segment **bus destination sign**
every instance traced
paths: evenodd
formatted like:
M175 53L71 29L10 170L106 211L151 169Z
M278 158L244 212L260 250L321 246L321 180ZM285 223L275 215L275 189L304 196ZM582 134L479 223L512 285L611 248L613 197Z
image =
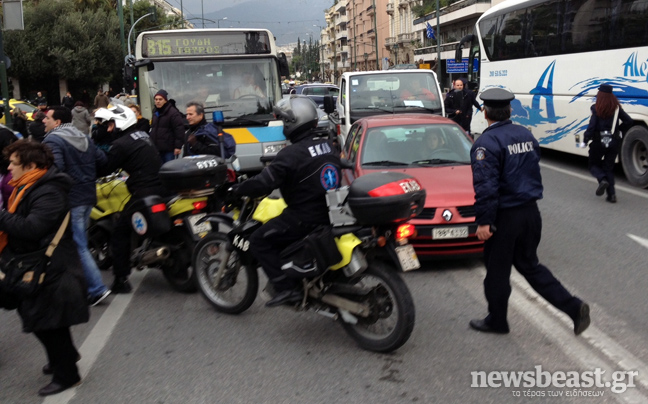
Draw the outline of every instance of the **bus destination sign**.
M187 56L207 56L230 55L261 54L270 54L270 45L267 33L262 31L239 31L233 32L203 31L192 33L183 32L179 33L149 33L144 35L142 39L142 57L149 58Z

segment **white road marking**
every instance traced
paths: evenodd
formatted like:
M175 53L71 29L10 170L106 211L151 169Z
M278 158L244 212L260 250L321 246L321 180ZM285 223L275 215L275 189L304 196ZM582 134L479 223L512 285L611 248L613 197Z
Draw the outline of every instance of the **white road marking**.
M627 233L629 234L626 235L641 245L647 248L648 248L648 239L642 238L638 236L631 234Z
M590 182L597 183L597 180L591 176L575 173L572 171L544 163L540 163L540 167L546 168L577 178L585 180ZM619 190L638 196L643 197L648 199L648 191L637 188L629 187L623 185L619 185L615 184L615 188L617 191Z
M131 293L127 294L117 294L108 297L110 303L81 346L79 350L82 358L79 362L79 371L82 381L87 375L103 349L116 326L135 294L143 279L149 271L148 268L141 271L135 271L128 277L133 289ZM44 398L43 404L67 404L76 394L77 387L69 389L61 393Z
M592 302L588 302L592 309L592 325L580 336L573 335L573 322L563 313L553 307L537 294L520 274L513 270L511 275L512 293L508 305L538 329L572 360L586 370L593 370L598 367L605 370L604 381L610 381L613 371L638 371L638 375L633 378L636 386L641 385L648 388L648 366L595 326L596 320L596 309L592 307ZM605 388L605 397L613 397L618 403L648 403L648 397L643 394L636 388L629 387L624 393L618 394L612 392L609 388ZM453 272L456 283L468 291L478 300L483 300L483 288L480 282L476 288L466 285L465 273ZM483 266L475 268L485 276L485 270Z

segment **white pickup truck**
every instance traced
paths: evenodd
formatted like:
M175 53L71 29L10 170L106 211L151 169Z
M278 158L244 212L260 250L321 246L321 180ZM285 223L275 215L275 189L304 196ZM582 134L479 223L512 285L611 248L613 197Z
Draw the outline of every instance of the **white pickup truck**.
M445 116L443 99L436 75L433 71L425 69L349 72L343 73L339 81L339 94L336 103L332 97L325 97L324 108L329 115L331 137L338 139L341 148L344 144L349 130L354 122L363 117L381 114L420 113L430 113Z

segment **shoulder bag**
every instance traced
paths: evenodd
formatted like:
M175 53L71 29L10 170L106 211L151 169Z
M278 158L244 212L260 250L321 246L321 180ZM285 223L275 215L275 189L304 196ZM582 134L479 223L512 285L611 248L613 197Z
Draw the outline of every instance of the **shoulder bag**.
M615 134L619 111L619 107L617 107L614 114L613 123L612 127L610 131L600 131L601 142L605 148L608 148L613 138L614 137L621 138L620 132L617 136L616 132Z
M13 295L20 300L30 298L36 295L43 284L50 261L52 255L62 237L69 222L70 217L70 213L68 212L54 237L47 248L24 254L8 254L8 258L0 260L0 284L3 290Z

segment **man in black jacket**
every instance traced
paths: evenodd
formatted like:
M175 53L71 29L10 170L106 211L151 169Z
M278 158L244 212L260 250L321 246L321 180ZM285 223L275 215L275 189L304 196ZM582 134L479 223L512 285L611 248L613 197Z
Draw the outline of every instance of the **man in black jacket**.
M126 212L134 202L146 196L155 195L165 195L166 191L159 178L161 163L158 152L145 132L138 131L136 127L137 118L132 110L126 107L117 106L110 109L100 109L95 112L95 119L100 122L96 128L100 137L107 137L105 132L113 133L114 140L107 154L107 163L99 169L99 175L107 175L120 168L128 172L129 176L125 183L132 197L124 208ZM121 215L114 229L112 236L113 264L114 282L111 288L112 293L129 293L132 289L128 279L131 271L130 260L130 246L131 224L129 215Z
M160 90L154 95L155 111L153 114L150 136L152 141L158 150L163 164L164 163L171 160L181 153L185 135L184 122L182 115L176 107L174 100L169 100L168 93L164 90Z
M250 241L251 250L263 268L272 286L274 297L265 304L269 307L295 302L301 299L303 292L296 289L299 283L294 279L287 278L280 267L280 252L289 245L310 233L319 225L329 223L328 210L325 197L327 191L338 188L340 183L340 158L336 149L328 139L317 137L313 130L317 126L318 115L314 105L307 99L295 96L280 100L274 108L275 115L284 121L284 135L293 143L278 153L275 159L258 175L240 184L235 190L235 194L256 197L266 195L278 187L288 207L280 215L267 222L252 234Z
M454 89L449 92L446 96L445 103L446 112L448 117L460 125L466 132L470 134L470 125L472 118L472 107L475 106L478 110L483 110L477 101L474 92L466 89L464 82L460 79L458 79L453 82Z

